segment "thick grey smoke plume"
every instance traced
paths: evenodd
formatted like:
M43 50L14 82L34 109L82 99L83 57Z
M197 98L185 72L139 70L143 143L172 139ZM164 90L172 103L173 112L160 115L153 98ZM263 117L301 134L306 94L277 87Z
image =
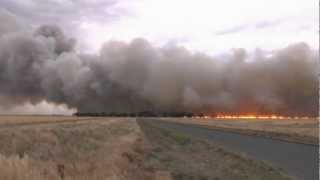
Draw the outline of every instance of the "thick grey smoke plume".
M158 112L173 111L182 111L200 113L253 113L312 116L316 116L318 109L318 86L317 73L319 66L317 61L318 55L303 43L293 44L285 48L269 53L259 50L252 55L248 55L244 49L236 49L222 60L200 53L192 53L182 47L168 46L157 48L144 39L135 39L131 43L115 42L107 42L101 49L100 53L96 55L89 55L78 53L74 51L75 40L67 38L57 26L42 26L32 33L15 32L4 30L0 30L0 104L9 108L25 102L36 104L44 100L56 104L64 104L81 112L129 112L152 111Z

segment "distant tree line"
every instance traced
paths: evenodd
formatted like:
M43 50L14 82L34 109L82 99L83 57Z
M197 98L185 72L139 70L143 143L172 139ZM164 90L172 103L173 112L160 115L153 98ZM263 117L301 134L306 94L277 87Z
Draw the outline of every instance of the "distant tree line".
M72 115L77 116L87 116L104 117L192 117L197 116L201 117L205 116L201 113L199 115L197 112L197 114L190 112L160 112L142 111L144 112L128 113L110 112L111 113L104 112L96 113L78 112L77 112Z

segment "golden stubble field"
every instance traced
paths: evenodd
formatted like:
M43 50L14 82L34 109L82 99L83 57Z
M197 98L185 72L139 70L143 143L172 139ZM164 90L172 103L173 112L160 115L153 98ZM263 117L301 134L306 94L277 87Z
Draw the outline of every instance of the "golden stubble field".
M91 117L86 117L66 116L58 116L40 115L0 115L0 126L7 125L16 125L37 124L53 123L60 122L71 122L81 120L94 119Z
M146 174L138 168L140 162L130 163L133 158L141 159L143 150L138 148L143 147L141 131L135 121L122 118L115 119L105 118L84 118L61 116L2 116L0 119L0 180L7 180L89 180L111 179L109 180L131 179L136 180L145 179Z
M159 127L155 121L146 119L126 118L91 117L51 116L0 116L0 180L199 180L212 180L232 179L243 180L267 180L271 179L284 180L292 179L280 169L273 168L270 164L252 159L243 154L229 151L214 142L200 139Z

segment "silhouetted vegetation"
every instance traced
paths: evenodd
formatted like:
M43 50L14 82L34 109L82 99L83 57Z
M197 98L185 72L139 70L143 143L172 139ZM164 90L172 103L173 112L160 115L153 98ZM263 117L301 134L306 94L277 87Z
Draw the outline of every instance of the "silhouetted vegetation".
M111 112L109 113L104 112L98 113L91 113L77 112L72 115L77 116L86 116L103 117L189 117L198 116L203 117L204 115L200 113L201 114L197 114L190 112L160 112L142 111L144 112L128 113Z

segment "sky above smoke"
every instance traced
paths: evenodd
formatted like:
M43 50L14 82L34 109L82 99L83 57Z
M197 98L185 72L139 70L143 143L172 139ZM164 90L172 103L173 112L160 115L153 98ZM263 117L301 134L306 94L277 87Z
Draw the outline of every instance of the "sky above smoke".
M249 50L257 48L270 49L281 48L293 43L303 41L314 47L318 47L318 24L319 20L318 7L318 1L314 0L303 1L299 0L245 0L241 1L227 0L222 1L216 0L119 0L0 0L0 6L23 19L27 23L35 27L44 24L57 24L69 35L80 39L78 45L81 51L97 52L105 41L112 39L128 42L137 37L142 37L157 45L161 45L169 43L182 45L191 50L198 50L211 54L227 51L231 48L245 48Z
M0 112L10 113L70 113L76 110L84 112L99 112L180 111L215 113L250 113L254 112L296 115L316 115L318 108L317 80L318 62L318 24L317 1L243 1L237 3L229 1L163 1L143 0L139 1L117 0L92 1L82 0L53 0L49 1L31 0L2 0L0 4Z

